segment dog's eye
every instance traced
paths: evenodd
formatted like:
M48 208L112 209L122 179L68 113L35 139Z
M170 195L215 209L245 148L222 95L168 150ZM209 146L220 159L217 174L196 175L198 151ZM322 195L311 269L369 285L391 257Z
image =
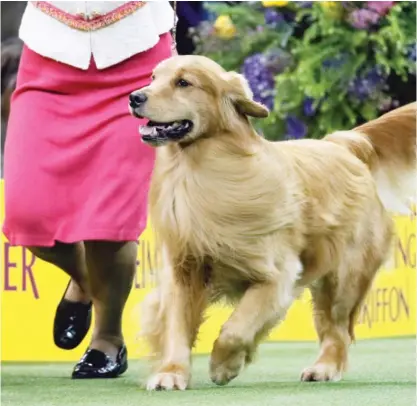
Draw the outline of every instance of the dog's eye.
M178 85L176 86L182 87L186 87L191 86L191 84L185 80L183 79L179 79L176 84Z
M155 75L152 75L151 78L152 81L155 80Z

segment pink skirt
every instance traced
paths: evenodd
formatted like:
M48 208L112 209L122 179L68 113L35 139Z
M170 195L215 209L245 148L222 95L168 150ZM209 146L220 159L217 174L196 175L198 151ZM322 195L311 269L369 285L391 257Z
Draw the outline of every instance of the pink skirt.
M128 109L128 97L131 92L149 83L152 71L157 64L171 55L171 36L164 33L156 46L117 65L104 70L98 70L93 61L86 72L41 56L25 47L22 55L15 92L13 96L6 140L4 165L5 189L5 218L2 230L12 245L33 246L53 246L56 241L70 243L87 240L136 241L146 226L148 189L154 162L154 151L141 142L138 130L141 121L131 116Z

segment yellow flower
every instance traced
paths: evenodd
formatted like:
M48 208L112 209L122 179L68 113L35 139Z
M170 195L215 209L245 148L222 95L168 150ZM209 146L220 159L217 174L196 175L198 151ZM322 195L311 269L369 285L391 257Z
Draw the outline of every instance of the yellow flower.
M214 24L214 29L217 36L221 38L228 39L232 38L235 36L236 32L236 28L232 21L230 17L226 15L220 15L216 20Z
M288 5L289 1L262 1L263 6L266 7L286 7L284 6Z
M326 15L335 19L339 19L342 17L343 13L343 8L340 3L341 2L331 1L320 1L319 3L323 10L325 14Z
M321 1L319 2L321 6L321 7L326 8L330 8L334 7L337 3L336 1Z

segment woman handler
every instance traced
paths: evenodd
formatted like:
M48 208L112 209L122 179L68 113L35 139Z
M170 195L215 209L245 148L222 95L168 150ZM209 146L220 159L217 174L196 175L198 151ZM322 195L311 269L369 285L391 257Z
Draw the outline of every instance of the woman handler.
M59 267L72 278L57 309L54 325L54 339L57 346L64 349L72 349L79 345L90 327L92 305L96 316L92 340L86 352L73 371L72 378L114 378L127 370L127 353L122 334L122 313L131 288L136 266L137 240L146 225L148 188L154 161L153 150L144 145L137 134L138 122L128 112L128 96L132 90L148 84L153 68L162 60L171 56L171 37L169 33L174 24L174 13L168 1L148 2L137 1L123 2L40 2L29 2L22 19L19 35L24 44L17 80L17 86L12 98L5 150L5 198L6 210L3 230L10 243L27 247L38 257Z

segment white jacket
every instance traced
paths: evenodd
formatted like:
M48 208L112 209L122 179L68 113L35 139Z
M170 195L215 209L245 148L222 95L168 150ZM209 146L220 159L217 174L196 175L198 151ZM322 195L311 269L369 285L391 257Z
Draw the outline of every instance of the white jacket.
M92 55L98 69L102 69L116 64L134 55L151 48L157 44L160 35L169 31L174 26L174 13L168 1L160 0L143 2L85 1L29 2L23 16L20 28L19 35L23 42L33 51L41 55L72 66L86 70L89 66ZM113 24L103 23L103 27L91 30L85 27L89 22L113 19ZM72 28L72 24L85 25L82 29Z

